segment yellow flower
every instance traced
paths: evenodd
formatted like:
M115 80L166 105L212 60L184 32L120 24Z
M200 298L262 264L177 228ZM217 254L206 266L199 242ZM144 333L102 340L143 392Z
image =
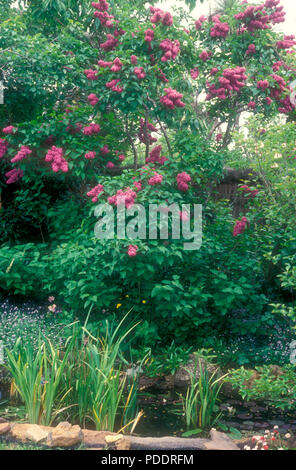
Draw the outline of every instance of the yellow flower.
M129 295L124 296L127 298L129 298Z
M142 303L145 304L146 302L146 300L142 300Z
M117 304L116 308L118 309L119 308L123 305L121 304Z

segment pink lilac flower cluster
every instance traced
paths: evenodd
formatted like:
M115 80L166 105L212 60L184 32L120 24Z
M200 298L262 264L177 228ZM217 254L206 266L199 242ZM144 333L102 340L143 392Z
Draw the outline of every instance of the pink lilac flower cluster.
M106 166L106 168L111 169L115 167L114 163L110 161L109 161Z
M121 93L123 91L123 87L118 85L120 83L120 79L115 79L111 81L106 83L106 87L110 89L114 92Z
M270 74L271 78L276 82L276 86L275 87L271 87L270 94L272 98L279 98L282 94L287 88L287 85L284 79L278 75L276 74Z
M89 95L88 94L88 99L91 105L94 106L99 102L99 101L98 97L94 94L93 93Z
M146 74L143 67L135 67L134 69L134 73L139 80L141 80L145 78L146 76Z
M164 89L165 95L161 97L160 96L160 101L163 105L164 106L169 109L175 109L175 107L184 107L185 103L180 100L183 98L183 94L182 94L171 88L166 88Z
M199 74L199 69L196 67L190 70L190 74L192 78L193 80L194 78L194 80L198 78Z
M184 192L188 191L189 187L188 183L191 181L191 178L189 174L185 172L182 172L177 175L176 179L178 187L179 190Z
M267 8L271 9L275 9L276 10L269 15L269 19L272 24L278 24L284 22L286 13L284 11L284 7L280 5L280 0L266 0L264 6Z
M100 153L103 155L107 155L110 151L108 146L107 144L103 144L105 145L100 149Z
M284 64L284 62L282 61L278 61L274 63L272 67L274 72L276 72L280 70L280 69Z
M109 8L109 3L105 0L99 0L99 2L92 2L92 7L100 11L107 11Z
M98 124L93 123L88 126L85 126L83 129L83 134L89 136L95 135L99 133L101 129L99 124Z
M295 45L296 45L295 36L296 35L285 35L283 40L278 41L276 44L278 49L289 49Z
M161 165L162 165L168 160L165 156L161 156L162 147L163 146L159 145L155 147L154 147L150 153L149 152L149 157L146 158L146 163L158 163Z
M149 45L154 39L154 31L150 29L147 29L145 32L145 38L144 38L147 43L148 41Z
M22 170L18 169L13 169L11 170L4 175L7 177L6 185L12 184L16 182L23 177L24 173Z
M254 44L250 44L248 47L247 52L246 50L246 55L255 54L256 50L256 46Z
M32 151L29 147L25 146L22 146L16 155L11 160L12 163L15 163L24 159L27 158L28 155L32 153Z
M94 16L99 19L102 25L108 28L112 28L114 25L114 16L108 14L107 12L109 8L109 3L104 0L100 0L100 2L92 2L92 6L99 11L95 11Z
M83 71L85 72L84 73L89 80L97 80L98 78L98 72L96 70L88 69Z
M257 88L263 90L263 91L267 89L268 87L269 89L269 83L266 79L264 80L259 80L257 83Z
M118 46L119 42L117 38L110 34L107 34L107 40L103 43L100 44L100 47L106 52L112 51L113 50Z
M98 63L99 66L103 68L108 68L108 67L110 68L112 66L113 62L108 62L103 60L99 60Z
M15 134L17 132L17 128L15 128L15 127L11 125L11 126L6 127L2 129L2 132L7 135L11 134Z
M161 59L162 62L166 62L169 60L175 60L178 55L180 51L180 42L177 40L172 41L169 39L165 39L160 43L159 47L163 52L164 53Z
M133 184L138 192L139 191L142 189L142 183L139 181L134 181Z
M149 144L150 145L157 141L157 138L153 137L150 133L151 132L157 132L157 128L151 123L147 122L147 129L145 129L146 125L145 121L142 117L140 120L140 127L138 135L140 142L144 143L145 145Z
M233 69L228 68L224 70L222 76L218 79L220 86L219 88L216 88L215 84L210 85L207 81L207 85L209 88L209 94L207 95L207 99L211 99L214 95L221 99L227 99L227 91L230 96L232 92L239 92L241 88L245 86L245 80L248 78L245 74L246 69L243 67L236 67Z
M173 19L172 15L168 12L165 12L158 8L156 8L152 6L150 6L150 10L152 14L150 21L155 24L161 22L163 25L168 26L172 26L173 24Z
M120 162L124 161L126 157L125 156L124 154L120 154L119 156L118 154L118 158Z
M92 198L92 202L96 203L98 199L99 194L103 192L104 192L104 188L102 184L99 184L96 186L87 193L87 196Z
M123 66L123 64L119 58L118 57L113 60L113 64L110 69L113 72L117 72L121 70Z
M253 190L246 185L242 185L241 187L240 185L240 189L242 189L244 193L245 193L252 198L255 198L259 192L258 188Z
M45 161L50 162L51 162L52 170L57 173L60 169L62 172L68 172L68 163L63 157L63 149L61 148L57 148L56 146L52 146L52 147L47 153L45 157Z
M96 152L94 151L90 151L85 154L85 158L91 160L89 159L94 159L96 156Z
M233 237L235 237L244 232L246 228L248 221L246 217L242 217L242 219L237 221L236 222L233 231Z
M278 100L280 101L281 105L278 109L278 110L280 113L287 114L291 112L295 109L295 105L291 103L291 100L289 96L287 96L283 99Z
M131 54L130 61L131 59L131 64L136 65L137 65L138 60L137 57L138 56L132 55Z
M135 191L133 191L129 186L125 191L120 189L121 190L118 190L116 194L110 197L108 197L108 200L109 204L117 206L121 204L124 204L127 209L134 205L137 195Z
M235 15L235 18L240 21L242 21L248 31L253 32L257 30L263 30L271 28L270 23L274 24L284 22L285 18L285 14L283 11L283 7L278 6L279 0L268 0L263 4L257 6L249 5L245 10L245 11ZM265 8L274 9L276 10L268 14Z
M254 101L250 101L248 104L248 108L251 109L255 109L256 107L256 103Z
M197 31L201 29L202 28L202 24L208 19L203 15L196 21L195 22L195 27Z
M230 30L230 28L228 24L226 23L222 23L219 18L219 15L217 15L213 17L214 24L215 23L210 32L210 36L213 38L219 37L224 38L227 36Z
M4 139L1 139L0 137L0 158L1 158L6 154L8 146L8 142Z
M209 52L205 50L203 50L199 56L200 59L205 62L209 59L211 58L212 54L212 52Z
M159 184L161 184L163 179L163 176L160 174L156 172L154 172L154 174L150 179L149 177L148 184L152 186Z
M138 246L136 245L129 245L128 250L128 256L133 257L135 257L137 254L138 250Z

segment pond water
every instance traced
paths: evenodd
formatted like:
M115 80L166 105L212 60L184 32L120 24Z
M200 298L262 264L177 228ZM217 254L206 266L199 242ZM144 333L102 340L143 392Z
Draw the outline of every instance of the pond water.
M221 402L219 406L222 413L220 421L220 425L216 424L215 427L227 432L234 428L240 432L246 431L249 433L257 434L267 429L271 430L274 425L278 425L280 433L285 433L289 432L296 433L296 411L288 412L270 408L265 403L257 403L254 401L246 402L229 399ZM152 436L156 437L171 436L180 436L186 431L180 398L176 393L172 392L162 394L158 393L141 393L139 399L139 409L144 411L144 414L137 426L135 433L140 436ZM9 401L8 389L0 389L1 398L0 401L0 417L13 421L13 420L26 422L26 414L23 406Z

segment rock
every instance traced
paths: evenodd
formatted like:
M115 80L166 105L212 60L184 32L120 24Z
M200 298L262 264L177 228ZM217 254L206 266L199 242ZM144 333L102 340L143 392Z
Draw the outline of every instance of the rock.
M244 414L244 413L240 414L237 414L236 417L240 419L246 421L244 420L248 420L252 418L253 418L253 416L250 412L249 414L247 413Z
M224 433L217 431L214 429L210 430L211 441L207 441L204 445L205 445L206 450L239 450L238 446Z
M11 436L15 439L22 442L26 442L28 439L26 435L26 433L29 427L33 425L28 424L24 424L14 423L11 426Z
M83 439L83 433L80 427L77 425L72 426L67 423L61 423L55 428L53 428L51 432L47 435L46 445L50 447L72 447L77 445L81 443Z
M105 440L108 445L116 444L115 445L116 450L130 450L131 447L131 443L129 438L120 434L117 434L113 435L109 435L105 436Z
M124 437L120 434L117 434L113 435L107 435L105 436L105 440L107 444L111 444L115 443L123 438Z
M243 421L242 424L242 428L248 430L252 430L254 427L254 423L251 421Z
M270 425L274 426L275 425L281 426L285 424L283 421L279 420L271 420L269 421Z
M144 375L141 374L139 378L139 388L141 391L146 390L152 390L166 392L164 391L172 390L174 387L174 376L159 376L151 378L143 374Z
M195 374L196 379L200 376L199 360L194 353L189 356L190 360L186 365L180 367L175 374L174 379L175 387L181 389L187 388L191 382L191 376ZM200 357L200 362L203 368L206 365L210 373L215 373L213 372L219 368L211 363L204 361L206 360Z
M82 443L88 448L93 448L102 449L106 448L106 442L105 437L114 434L106 431L94 431L85 429L84 428L82 432L83 434L83 438Z
M11 428L10 424L7 422L5 423L0 423L0 435L3 435L9 432L10 432Z
M129 438L125 436L126 437L122 437L122 439L118 440L115 444L116 450L121 451L130 450L131 448L131 442Z
M73 427L72 426L69 422L65 421L67 422L62 422L57 425L55 429L69 430Z
M51 428L46 429L45 427L39 426L35 424L33 424L28 428L25 434L25 435L27 439L36 443L41 443L45 441L46 440Z
M199 438L190 438L164 437L159 437L155 438L151 437L145 437L129 436L131 443L131 449L134 450L172 450L176 451L187 450L206 450L204 443L209 441L205 439Z

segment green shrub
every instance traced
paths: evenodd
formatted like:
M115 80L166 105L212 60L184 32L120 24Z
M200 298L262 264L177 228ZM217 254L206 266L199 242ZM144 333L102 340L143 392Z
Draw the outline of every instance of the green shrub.
M249 370L242 367L240 369L231 371L227 379L231 384L233 388L237 389L244 400L257 400L265 403L272 407L284 410L294 410L296 407L296 373L295 366L290 364L281 368L274 366L270 366L256 367L255 370Z

